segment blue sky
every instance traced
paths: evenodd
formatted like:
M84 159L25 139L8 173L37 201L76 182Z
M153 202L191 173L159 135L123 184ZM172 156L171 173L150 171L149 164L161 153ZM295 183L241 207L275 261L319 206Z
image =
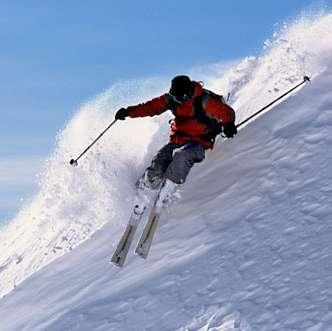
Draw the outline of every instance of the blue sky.
M278 25L299 15L303 9L315 9L330 5L329 1L282 0L269 2L261 0L245 1L150 0L146 1L113 0L85 1L68 0L50 1L12 1L1 0L0 5L0 38L1 42L0 63L0 140L0 222L15 215L22 203L21 199L31 196L36 189L36 179L34 175L45 157L54 147L55 135L81 104L119 80L160 75L173 75L188 71L190 68L216 62L232 60L259 53L264 40L269 38Z

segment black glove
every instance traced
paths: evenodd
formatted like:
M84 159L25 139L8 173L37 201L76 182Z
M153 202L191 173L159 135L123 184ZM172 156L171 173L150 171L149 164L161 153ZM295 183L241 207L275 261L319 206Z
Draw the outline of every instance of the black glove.
M128 116L128 112L127 109L123 108L122 108L118 110L115 115L115 119L118 120L126 120L124 119Z
M233 138L237 133L237 127L236 127L234 122L230 122L232 123L223 124L223 132L226 136L228 138Z

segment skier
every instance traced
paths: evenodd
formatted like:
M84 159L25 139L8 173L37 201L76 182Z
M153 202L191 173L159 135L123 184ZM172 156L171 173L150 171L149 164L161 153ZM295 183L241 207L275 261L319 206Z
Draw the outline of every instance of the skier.
M231 138L237 133L237 129L235 125L235 111L224 101L223 97L203 88L199 82L193 81L186 75L180 75L172 79L171 84L170 92L144 103L119 109L115 116L115 120L124 120L128 117L133 118L158 115L170 109L175 117L170 123L171 130L170 141L164 146L159 151L152 160L151 165L147 168L142 177L137 183L137 187L141 189L149 188L155 190L161 187L159 195L159 200L163 202L167 201L178 185L184 183L190 170L194 164L203 161L205 157L205 150L213 148L215 137L219 134L223 132L226 137Z

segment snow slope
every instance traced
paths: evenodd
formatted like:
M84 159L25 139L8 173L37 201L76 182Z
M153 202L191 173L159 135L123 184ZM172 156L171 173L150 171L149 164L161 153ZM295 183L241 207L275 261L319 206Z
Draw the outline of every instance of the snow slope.
M39 196L0 234L0 287L2 295L12 291L0 300L1 330L182 330L220 331L243 330L290 330L325 331L332 330L332 285L331 200L332 192L331 149L332 97L329 92L332 81L332 61L330 57L332 46L332 15L327 14L312 20L300 20L276 35L260 59L247 58L220 78L210 79L208 86L221 91L232 91L232 102L237 112L239 121L301 80L304 73L313 74L313 82L244 128L234 140L219 141L203 163L194 168L181 192L182 197L162 219L148 260L143 261L131 254L124 269L111 267L108 261L125 225L129 212L127 205L133 198L133 183L154 151L165 141L167 132L167 115L155 119L127 120L74 169L67 167L68 160L79 151L111 120L113 111L123 104L137 102L157 93L156 80L148 81L139 88L120 84L85 106L59 136L58 147L46 168ZM25 279L23 283L12 290L13 286ZM160 82L160 89L167 87Z

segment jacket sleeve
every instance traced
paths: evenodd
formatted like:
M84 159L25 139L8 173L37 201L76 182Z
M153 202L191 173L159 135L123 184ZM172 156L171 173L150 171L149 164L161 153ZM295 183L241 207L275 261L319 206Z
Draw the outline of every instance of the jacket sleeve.
M205 111L213 117L220 120L221 121L226 124L227 123L231 123L235 121L235 112L230 106L223 102L211 97L208 97L205 104Z
M169 96L165 94L161 96L153 99L144 103L139 104L134 106L130 106L126 108L128 112L128 116L132 118L138 117L142 117L158 115L169 109L170 109Z

